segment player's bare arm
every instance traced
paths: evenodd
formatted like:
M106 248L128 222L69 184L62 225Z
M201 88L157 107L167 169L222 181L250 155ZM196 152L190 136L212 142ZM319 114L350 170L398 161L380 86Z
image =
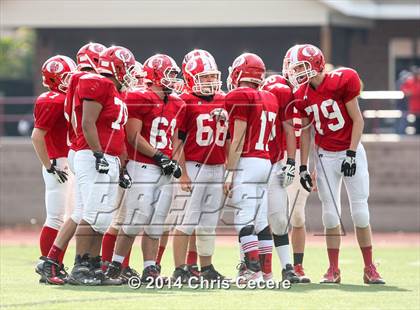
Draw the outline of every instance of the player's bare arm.
M171 139L174 147L173 159L177 160L183 172L180 178L181 189L186 192L190 192L192 191L192 187L191 180L187 172L184 149L184 143L180 136L182 137L183 135L179 133L180 132L177 128L174 134Z
M302 126L303 130L301 131L300 144L301 159L300 174L300 181L305 190L309 192L312 190L313 184L311 176L308 171L307 167L308 165L308 161L311 139L310 131L308 127L310 125L309 118L305 117L302 117Z
M155 155L157 151L141 134L143 123L141 120L134 118L129 118L126 125L126 131L128 142L139 152L151 158Z
M121 168L124 168L126 165L128 158L128 156L127 151L125 146L124 145L124 149L122 153L118 156L121 163Z
M351 139L351 143L349 149L349 150L356 151L357 147L360 142L364 127L364 122L362 114L360 110L357 97L355 97L347 103L346 104L346 109L349 115L353 122L352 132Z
M96 125L96 122L102 109L102 105L96 101L88 100L84 100L83 106L82 127L84 136L90 148L94 152L103 152L100 142Z
M300 140L301 161L302 166L303 165L307 165L308 163L309 152L311 140L310 131L308 127L309 127L310 123L309 118L302 117L302 128Z
M45 136L47 133L47 131L39 128L34 128L31 137L34 148L39 159L46 169L49 169L51 165L50 159L49 159L46 147L45 140Z
M247 123L242 120L236 119L234 122L234 136L231 142L229 149L229 153L227 163L227 177L225 181L224 190L225 194L228 195L232 187L233 172L236 168L242 153L244 145L244 138L246 131L247 127Z
M359 107L357 97L353 98L353 99L346 103L346 109L349 115L353 122L352 127L351 136L351 140L349 148L346 152L346 157L343 162L341 167L341 171L345 177L353 177L356 173L356 150L360 142L363 131L364 125L364 121L361 113Z
M287 157L294 160L295 159L296 151L296 139L295 130L293 126L289 122L285 121L283 123L283 127L285 131L286 138L287 152Z

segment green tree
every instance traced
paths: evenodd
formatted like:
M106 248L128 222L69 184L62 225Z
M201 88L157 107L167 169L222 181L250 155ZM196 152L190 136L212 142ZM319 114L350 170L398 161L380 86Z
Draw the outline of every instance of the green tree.
M0 79L27 79L32 77L33 68L32 68L35 46L35 33L33 30L26 28L20 28L10 35L1 36L0 41Z

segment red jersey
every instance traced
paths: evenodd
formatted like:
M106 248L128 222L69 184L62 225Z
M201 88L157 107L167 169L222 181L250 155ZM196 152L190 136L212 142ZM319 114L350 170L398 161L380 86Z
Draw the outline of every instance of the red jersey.
M154 147L169 157L172 157L172 138L178 126L183 120L185 104L178 96L172 94L168 96L166 104L155 92L149 90L137 91L127 93L126 100L128 111L128 117L138 119L142 121L141 135ZM152 158L148 157L134 149L133 145L127 144L128 159L150 164L156 164Z
M300 138L302 125L301 116L297 109L292 105L289 107L293 109L293 115L292 122L295 130L296 142L296 148L299 149L300 142ZM263 87L264 90L270 91L274 87L278 87L276 86L282 87L281 85L286 86L291 89L287 81L284 77L278 75L274 77L268 78ZM285 132L282 129L281 135L281 139L280 144L281 142L284 152L287 149ZM287 110L287 113L290 113L290 110ZM290 99L293 100L293 98Z
M96 101L102 105L102 109L96 122L97 130L100 143L104 153L114 156L118 156L122 154L124 149L124 143L125 137L124 126L127 120L127 107L123 100L123 96L116 88L113 82L107 78L97 74L89 73L80 77L77 89L77 94L78 98L75 102L75 111L77 122L77 129L76 150L89 149L89 146L84 137L82 127L82 118L83 104L90 104L89 100Z
M221 93L215 94L212 101L207 101L192 94L184 93L180 96L185 103L185 115L184 120L179 126L179 130L187 135L184 145L185 160L190 161L194 161L205 164L213 165L220 164L224 164L226 159L225 143L227 136L228 129L227 124L224 120L218 120L212 114L212 110L217 109L224 108L224 95Z
M313 121L316 130L315 137L315 144L329 151L341 151L346 150L350 147L353 123L346 109L346 104L359 95L361 88L361 84L360 79L356 71L348 68L340 68L326 74L324 79L315 91L310 85L302 85L295 93L295 106L302 115L307 115L310 120Z
M270 159L269 148L268 144L271 132L274 127L278 109L277 100L274 95L266 91L260 91L252 88L244 87L240 87L233 90L226 95L225 102L225 107L229 114L229 132L232 139L234 135L234 123L236 119L242 120L248 123L244 139L244 146L241 157L252 157Z
M77 120L74 119L75 115L74 110L76 105L79 104L80 99L76 94L77 86L80 78L89 72L83 71L78 71L72 75L66 94L64 109L64 113L67 121L68 133L68 141L70 144L70 148L73 149L76 147L76 137L77 128L73 128L73 124L77 126Z
M283 126L283 122L289 120L293 119L293 96L292 91L289 86L282 84L275 84L270 87L268 91L277 97L278 109L276 120L275 123L275 127L269 142L270 159L272 163L275 163L282 159L283 159L286 148L286 144L285 133Z
M46 148L50 159L54 159L62 157L67 157L69 149L67 145L67 132L66 121L64 115L64 107L65 95L59 92L49 91L40 95L35 102L34 113L34 127L47 131L45 138Z

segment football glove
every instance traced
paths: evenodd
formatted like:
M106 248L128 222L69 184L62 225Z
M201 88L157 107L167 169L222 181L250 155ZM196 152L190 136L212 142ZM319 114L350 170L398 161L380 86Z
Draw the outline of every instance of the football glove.
M173 160L173 161L175 164L174 173L173 171L173 176L178 179L181 177L182 173L182 169L180 165L179 165L177 161Z
M47 172L54 175L58 182L61 184L65 183L68 179L68 173L64 171L59 169L52 163L49 169L46 169Z
M132 184L132 179L128 172L126 168L122 168L120 173L119 180L119 186L124 189L126 189L131 188Z
M177 161L171 159L166 155L159 151L157 151L153 158L160 168L161 168L164 175L174 175L175 178L179 178L181 176L182 172L180 167Z
M279 171L277 175L280 181L280 186L285 187L289 186L293 182L295 175L295 160L290 158L288 158L285 167L284 165L280 171Z
M311 192L313 186L312 179L307 169L307 166L305 165L301 165L300 168L300 182L302 186L306 191Z
M351 177L355 175L356 171L356 152L351 150L347 150L346 153L346 158L343 160L341 168L341 172L343 173L345 177Z
M95 164L96 170L100 173L107 174L109 170L109 164L104 156L104 153L102 152L93 152L93 154L96 159L96 166Z
M221 108L214 108L210 113L210 115L211 117L216 119L216 121L223 120L223 121L227 121L229 117L228 114L228 113L225 109Z

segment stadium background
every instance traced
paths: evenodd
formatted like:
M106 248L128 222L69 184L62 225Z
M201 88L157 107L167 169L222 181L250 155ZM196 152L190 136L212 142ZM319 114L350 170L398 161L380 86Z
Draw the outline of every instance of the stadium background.
M414 65L420 65L420 6L416 0L351 0L331 1L327 0L269 1L230 0L196 1L135 1L131 0L109 1L1 0L0 21L2 38L14 37L22 26L31 29L35 35L31 75L18 79L0 77L0 226L41 226L45 215L42 178L39 164L28 137L31 126L33 98L42 91L39 69L45 59L57 53L74 57L80 46L89 41L96 41L106 45L117 44L130 48L141 62L156 52L168 53L180 64L184 54L193 48L207 49L215 56L225 82L228 67L236 56L245 51L255 52L263 58L269 70L280 71L284 53L292 44L306 42L322 47L328 61L334 65L352 67L360 73L366 91L382 91L373 99L361 99L360 105L366 119L366 132L364 139L368 154L371 179L371 193L370 204L373 230L419 232L420 224L420 142L416 136L401 136L394 133L394 125L402 115L396 108L396 100L388 98L400 98L401 93L382 92L396 89L396 80L400 71ZM321 218L320 205L316 194L312 194L307 207L308 230L321 231ZM352 230L346 198L342 204L345 230Z

